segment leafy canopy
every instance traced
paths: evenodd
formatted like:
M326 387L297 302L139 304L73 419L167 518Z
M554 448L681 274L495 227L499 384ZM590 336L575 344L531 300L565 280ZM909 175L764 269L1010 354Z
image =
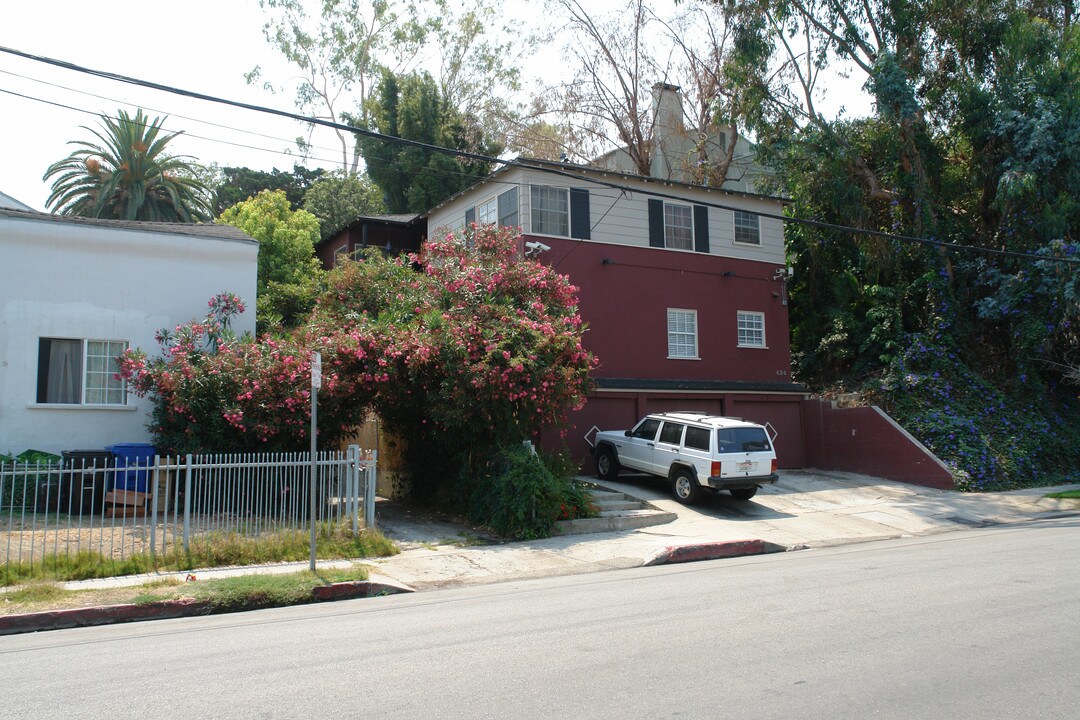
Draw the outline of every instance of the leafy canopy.
M503 148L486 136L475 118L456 110L446 99L432 76L424 72L400 77L387 73L379 84L377 98L369 103L369 128L384 134L429 144L469 151L488 156L497 156ZM396 144L377 138L359 136L357 142L372 180L382 189L387 208L392 213L424 212L452 194L470 185L490 172L490 163L461 158L425 148Z
M201 168L188 161L188 156L171 155L167 151L168 143L180 134L163 132L164 117L149 119L140 108L133 117L123 110L118 110L116 118L101 114L102 129L83 127L96 137L98 141L72 140L69 144L79 147L67 157L51 165L44 174L43 180L53 179L52 191L46 205L59 214L111 219L174 222L198 222L210 219L208 189L195 178Z
M365 174L350 174L337 170L321 177L313 183L304 195L303 202L303 209L317 217L320 223L322 239L326 239L361 215L382 215L386 210L381 191Z
M319 240L319 220L304 210L292 210L284 190L261 192L252 198L237 204L223 212L217 222L234 226L259 241L256 317L260 330L292 326L301 321L311 307L322 271L314 252L315 243Z

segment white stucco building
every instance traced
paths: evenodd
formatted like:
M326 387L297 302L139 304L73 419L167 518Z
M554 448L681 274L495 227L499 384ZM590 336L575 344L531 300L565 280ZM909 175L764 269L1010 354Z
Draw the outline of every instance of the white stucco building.
M232 323L236 332L254 331L258 243L232 226L103 220L52 215L10 207L13 203L0 203L0 453L18 453L29 448L57 453L72 449L100 449L109 444L151 441L146 427L152 402L134 396L114 375L113 357L127 347L140 347L153 357L157 355L156 331L205 316L209 299L224 290L241 296L248 309Z

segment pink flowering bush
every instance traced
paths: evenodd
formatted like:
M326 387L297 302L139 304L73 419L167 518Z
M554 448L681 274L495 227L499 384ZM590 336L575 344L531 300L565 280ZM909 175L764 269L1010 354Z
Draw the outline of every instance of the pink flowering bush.
M142 350L130 350L122 359L120 373L138 395L154 397L152 429L158 449L170 452L290 451L307 449L310 418L310 359L313 349L322 354L323 384L319 396L319 442L325 448L336 444L359 426L369 409L376 410L388 429L405 440L407 459L417 494L459 504L474 496L492 474L491 461L505 449L535 435L542 426L560 424L569 410L583 404L595 358L581 347L584 328L578 314L576 289L552 268L521 257L520 234L507 228L474 225L464 233L427 242L422 257L387 259L376 252L359 262L348 262L329 273L324 290L308 320L281 337L238 338L229 331L229 319L245 308L237 297L223 293L212 300L206 318L161 334L162 355L151 360ZM565 478L558 478L557 495L566 495ZM544 507L561 507L548 499Z

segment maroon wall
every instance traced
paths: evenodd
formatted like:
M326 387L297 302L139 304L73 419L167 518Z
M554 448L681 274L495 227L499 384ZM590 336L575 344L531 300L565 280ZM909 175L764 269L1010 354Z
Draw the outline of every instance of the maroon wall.
M595 378L667 378L672 379L759 382L790 382L790 357L787 306L783 304L783 282L772 278L781 265L728 258L715 255L570 240L545 237L536 239L552 247L540 256L579 288L580 313L589 327L583 342L601 360ZM699 360L667 358L667 308L697 310ZM765 313L767 349L737 347L737 314L739 310Z
M541 445L550 450L556 450L565 445L576 459L582 460L586 471L591 472L586 435L594 425L601 430L628 429L647 413L678 411L696 411L740 417L771 426L776 433L776 448L779 467L788 469L806 467L801 421L802 395L739 394L731 393L658 393L628 392L598 392L591 394L583 408L570 414L563 432L547 431L541 435Z
M903 430L882 411L875 407L836 408L832 403L818 400L806 400L803 404L803 428L808 466L826 470L835 470L860 473L882 478L943 489L952 489L954 485L951 473L934 455Z

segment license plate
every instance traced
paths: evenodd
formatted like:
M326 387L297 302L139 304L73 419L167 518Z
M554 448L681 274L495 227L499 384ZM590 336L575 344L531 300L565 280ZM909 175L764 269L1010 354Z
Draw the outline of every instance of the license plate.
M752 461L740 461L737 466L740 472L749 472L753 470L754 464Z

